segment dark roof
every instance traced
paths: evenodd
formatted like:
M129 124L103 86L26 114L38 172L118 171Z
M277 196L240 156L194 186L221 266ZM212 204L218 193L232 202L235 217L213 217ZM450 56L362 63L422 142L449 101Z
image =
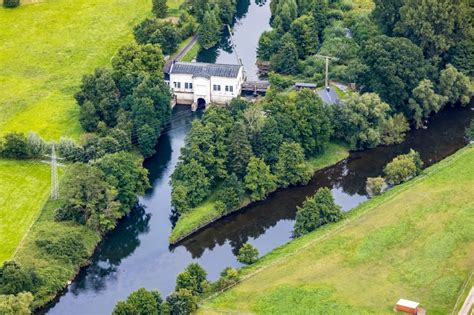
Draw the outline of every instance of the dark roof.
M303 88L313 88L313 89L317 88L317 84L313 83L296 82L294 85L296 86L294 87Z
M234 64L210 64L206 63L186 62L177 62L172 65L171 69L170 74L190 74L194 76L203 77L208 77L213 76L220 77L235 78L238 76L241 66Z

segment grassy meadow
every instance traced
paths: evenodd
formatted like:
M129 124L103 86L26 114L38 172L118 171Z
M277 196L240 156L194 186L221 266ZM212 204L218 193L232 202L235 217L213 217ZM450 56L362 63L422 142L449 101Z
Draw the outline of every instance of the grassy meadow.
M2 24L0 31L0 84L0 135L13 130L22 132L35 131L47 139L57 139L63 136L77 138L82 131L78 121L78 109L73 96L78 89L83 75L92 72L97 66L109 66L111 59L118 47L132 40L132 27L151 12L151 0L119 0L115 1L97 0L48 0L40 3L22 6L14 9L0 8L0 20Z
M77 139L82 131L78 121L78 109L73 96L78 89L83 75L92 71L96 66L108 66L111 58L119 46L132 40L132 26L150 13L151 2L147 0L134 1L130 0L107 1L103 0L49 0L36 4L26 5L13 9L0 8L0 20L2 24L0 31L0 100L0 135L13 131L24 132L34 131L47 139L59 139L62 135ZM0 237L2 244L0 251L0 263L10 258L22 238L36 218L47 199L50 185L50 170L48 165L37 162L0 160Z
M25 234L38 216L39 212L49 195L50 189L50 169L49 165L38 162L5 160L0 160L0 185L1 189L0 198L0 238L1 242L0 251L0 263L11 258L16 248Z
M231 289L204 303L199 312L204 314L231 313L280 314L307 314L309 309L314 314L393 314L393 308L399 297L419 301L429 314L446 314L452 311L468 275L474 266L474 158L474 146L470 146L424 171L422 175L379 196L368 201L350 212L346 220L327 226L278 248L262 258L255 264L242 270L243 281Z
M177 222L170 236L170 243L174 244L183 237L187 235L197 228L201 226L205 225L222 216L222 215L215 207L215 202L217 201L218 189L216 189L212 195L204 202L199 206L182 215ZM335 164L348 157L348 148L342 144L330 143L327 147L324 154L308 161L313 173L324 168ZM241 207L244 207L250 203L249 197L245 196L242 201Z

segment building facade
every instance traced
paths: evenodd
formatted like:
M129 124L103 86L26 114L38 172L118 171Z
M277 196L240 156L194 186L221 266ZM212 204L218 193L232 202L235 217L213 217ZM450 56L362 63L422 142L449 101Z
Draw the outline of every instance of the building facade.
M211 103L222 104L226 104L241 94L242 85L245 80L243 66L239 65L223 64L213 64L190 62L176 62L171 65L169 73L169 84L176 104L190 104L195 111L198 107L204 107Z

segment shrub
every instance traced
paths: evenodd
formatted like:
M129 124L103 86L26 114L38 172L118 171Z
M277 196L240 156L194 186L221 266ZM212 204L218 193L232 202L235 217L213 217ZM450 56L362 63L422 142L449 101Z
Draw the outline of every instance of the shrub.
M26 315L31 314L30 307L33 301L33 295L29 292L24 292L17 295L0 295L0 314L7 315Z
M86 259L88 255L87 250L84 244L84 239L82 235L77 233L70 233L72 234L62 235L58 237L60 238L50 236L38 239L35 241L37 246L41 248L44 252L53 257L59 259L63 259L69 261L74 264L80 264Z
M169 307L170 315L185 315L190 314L197 309L197 297L194 296L190 290L186 289L179 289L168 296L166 300Z
M6 158L19 159L27 159L31 157L31 152L28 143L28 139L24 134L20 133L13 132L5 135L1 152L1 155Z
M0 294L17 294L24 291L35 292L35 288L41 283L40 278L32 268L26 268L18 264L14 261L5 261L0 269Z
M178 291L181 289L186 289L193 293L191 294L197 295L202 294L207 286L207 278L206 280L207 275L206 271L197 263L190 263L187 267L183 272L179 274L176 280L176 286L175 290Z
M339 221L344 216L339 206L335 202L331 192L328 188L320 188L313 197L307 198L302 207L298 207L293 233L294 237L298 237L308 233L325 224Z
M14 8L19 6L20 4L20 0L4 0L4 4L3 2L4 7L10 8Z
M380 177L370 178L371 177L367 178L366 186L366 190L369 196L370 197L374 196L379 195L382 193L385 186L385 182L384 178Z
M257 249L249 243L245 243L239 250L239 252L237 256L237 260L242 263L247 264L251 264L258 260L259 253Z
M41 157L45 154L49 154L50 146L40 137L35 133L31 132L28 135L27 140L27 144L29 148L31 158L32 157L38 158Z
M69 161L76 162L81 160L83 156L83 148L75 143L72 139L61 137L59 144L57 146L57 151L58 155L64 158Z
M227 208L224 202L223 202L219 200L215 202L214 207L217 212L223 214L223 215L228 213Z
M421 172L423 164L419 155L416 151L410 150L409 154L400 155L393 159L384 169L384 174L385 172L387 182L392 185L396 185L404 182L416 176Z
M131 293L128 297L126 301L119 301L115 307L113 311L113 315L157 315L161 314L161 305L163 301L159 292L157 291L148 291L143 288L141 288L136 291Z
M220 277L215 283L214 285L214 289L219 291L224 289L235 283L239 280L239 271L236 269L231 267L227 267L221 272Z
M474 119L472 119L470 124L468 128L467 126L466 132L466 135L469 141L474 141Z

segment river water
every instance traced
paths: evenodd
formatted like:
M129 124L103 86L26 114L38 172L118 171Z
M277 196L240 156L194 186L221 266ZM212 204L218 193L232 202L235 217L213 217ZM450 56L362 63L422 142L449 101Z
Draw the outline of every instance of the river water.
M248 81L254 81L258 80L258 68L256 64L257 56L256 50L261 33L272 28L269 23L271 15L269 1L257 1L254 3L249 0L240 0L237 5L236 20L232 28L232 36L230 36L226 27L222 39L218 45L207 50L201 50L197 57L197 61L211 63L237 64L241 61L244 67Z
M159 139L156 155L145 162L152 186L140 200L141 207L136 209L119 223L116 229L105 238L92 258L92 264L84 269L62 295L43 312L50 314L110 314L118 300L124 299L132 292L142 287L159 290L164 297L174 290L176 276L191 262L197 262L205 268L210 280L216 280L223 269L228 266L239 267L235 255L242 244L248 241L259 249L260 254L264 254L290 240L296 209L308 195L313 194L317 188L325 186L331 188L337 202L346 212L366 200L365 184L366 178L380 175L384 165L397 155L408 152L410 148L417 150L428 166L453 153L465 144L464 130L474 113L470 108L444 110L429 121L429 129L413 131L408 134L405 143L398 145L351 153L350 157L335 166L316 173L309 185L277 191L266 200L219 221L173 248L168 247L168 239L172 226L169 218L171 211L169 178L177 163L184 140L193 120L199 117L201 113L192 113L187 106L176 106L171 122ZM252 4L241 5L239 13L240 20L236 21L234 38L237 47L247 47L239 53L250 76L257 77L257 70L254 66L256 41L249 45L250 40L258 40L258 34L267 28L270 15L268 3ZM232 55L224 45L210 50L199 58L209 57L216 58L208 61L227 62ZM248 27L244 19L261 26L261 28Z

